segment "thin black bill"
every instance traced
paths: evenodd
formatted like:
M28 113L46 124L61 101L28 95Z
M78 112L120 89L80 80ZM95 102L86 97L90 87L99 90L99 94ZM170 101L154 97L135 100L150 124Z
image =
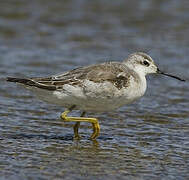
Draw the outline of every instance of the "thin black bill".
M183 79L181 79L181 78L174 75L173 75L166 73L163 72L158 69L157 68L157 73L160 74L174 78L181 81L187 81Z

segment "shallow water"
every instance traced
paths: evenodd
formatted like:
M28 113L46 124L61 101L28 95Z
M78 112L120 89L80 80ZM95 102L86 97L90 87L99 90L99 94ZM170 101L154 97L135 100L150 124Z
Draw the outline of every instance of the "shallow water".
M116 1L98 0L94 1L74 0L65 1L37 0L30 1L22 0L0 1L0 8L0 109L0 179L86 179L171 179L182 180L188 178L189 168L189 82L184 83L167 77L153 76L148 77L148 90L142 99L131 105L122 108L118 111L100 114L90 114L100 119L101 133L96 142L88 140L90 133L89 124L83 124L80 132L83 137L80 141L73 140L72 123L64 123L60 120L59 116L63 108L47 104L37 100L34 95L22 88L2 80L5 76L46 76L68 70L79 66L103 62L110 60L123 60L129 53L137 51L144 51L150 54L164 71L170 72L189 80L189 53L189 26L188 22L189 16L188 0L178 1L174 0L160 1L151 0L141 1L134 0L130 1L120 0ZM72 112L76 117L80 112Z

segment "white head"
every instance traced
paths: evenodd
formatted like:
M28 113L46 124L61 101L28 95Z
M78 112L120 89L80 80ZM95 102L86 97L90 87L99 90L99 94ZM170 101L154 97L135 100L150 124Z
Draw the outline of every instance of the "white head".
M185 81L185 80L178 77L177 76L166 73L163 72L159 70L159 69L150 56L145 53L141 52L138 52L131 54L127 59L122 62L128 67L133 70L137 73L144 76L148 74L156 73L171 77L177 79L181 81Z
M156 73L158 72L158 68L155 64L151 57L148 55L142 52L138 52L131 54L127 59L122 62L125 64L130 68L136 72L140 74L147 75L147 74Z

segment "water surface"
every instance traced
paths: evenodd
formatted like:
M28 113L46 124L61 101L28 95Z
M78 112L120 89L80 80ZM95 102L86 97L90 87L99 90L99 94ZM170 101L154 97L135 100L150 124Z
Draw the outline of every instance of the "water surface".
M96 142L90 141L89 137L92 130L88 128L89 124L82 124L80 132L83 137L80 141L73 141L72 123L63 123L59 117L64 108L47 104L36 99L34 95L22 88L15 85L1 80L0 91L0 179L86 179L112 180L117 179L170 179L181 180L189 178L189 87L188 82L184 83L167 77L151 76L148 80L148 90L142 99L131 105L122 108L115 112L90 115L99 118L102 132ZM189 80L189 40L188 36L189 32L189 8L187 0L179 1L174 0L160 1L153 0L139 1L135 0L131 1L120 0L116 1L100 0L93 1L75 0L64 1L38 0L28 1L24 0L4 1L0 1L0 78L11 76L25 77L30 76L47 76L81 66L112 60L122 61L130 53L137 51L143 51L149 53L162 70L173 73ZM75 111L73 115L78 116L79 112Z

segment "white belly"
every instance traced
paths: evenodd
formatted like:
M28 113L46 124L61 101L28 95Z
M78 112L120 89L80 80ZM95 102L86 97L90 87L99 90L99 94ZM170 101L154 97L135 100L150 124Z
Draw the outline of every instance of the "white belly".
M55 104L62 106L66 108L70 108L71 106L76 105L76 109L86 111L102 112L107 111L111 111L121 107L122 106L130 103L141 97L144 93L146 89L146 87L138 88L134 83L129 87L118 89L111 83L110 82L96 83L86 80L83 84L82 88L78 86L64 85L64 86L62 91L49 91L41 89L35 88L35 92L39 98L47 102Z

